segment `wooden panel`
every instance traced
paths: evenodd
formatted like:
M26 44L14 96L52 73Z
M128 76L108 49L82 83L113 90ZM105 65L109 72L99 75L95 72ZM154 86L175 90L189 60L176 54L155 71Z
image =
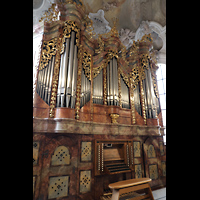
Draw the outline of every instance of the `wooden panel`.
M74 119L75 117L75 110L71 108L59 107L61 108L55 108L55 113L54 117L57 118L70 118Z
M124 149L123 145L118 144L117 146L117 144L113 144L112 147L106 148L104 148L104 161L113 160L119 160L124 159L124 151L123 147Z
M48 104L45 103L45 101L43 101L41 97L35 92L33 104L33 117L43 118L47 118L49 117L49 113L50 109Z

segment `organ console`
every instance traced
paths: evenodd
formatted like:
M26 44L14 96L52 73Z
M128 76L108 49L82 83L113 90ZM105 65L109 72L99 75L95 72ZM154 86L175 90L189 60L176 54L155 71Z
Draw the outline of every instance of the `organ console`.
M95 170L95 174L96 176L100 175L109 174L115 174L131 172L134 170L133 167L133 141L131 140L95 140L94 145L95 153L94 162Z

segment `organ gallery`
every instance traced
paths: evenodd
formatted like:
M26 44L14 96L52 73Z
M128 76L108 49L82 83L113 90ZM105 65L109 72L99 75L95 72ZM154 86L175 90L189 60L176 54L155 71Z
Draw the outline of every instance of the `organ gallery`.
M151 188L162 187L166 186L166 152L163 140L164 131L160 101L158 90L156 74L158 67L151 34L144 34L140 40L135 41L127 48L121 41L116 27L118 22L117 18L113 19L113 26L104 33L95 32L95 20L101 23L101 19L93 15L87 15L82 0L62 1L52 4L51 13L44 21L44 28L38 65L37 69L33 105L33 199L41 200L52 199L68 199L72 200L79 199L91 200L95 199L109 199L109 193L113 193L107 185L115 182L130 179L147 177L153 179L150 183Z

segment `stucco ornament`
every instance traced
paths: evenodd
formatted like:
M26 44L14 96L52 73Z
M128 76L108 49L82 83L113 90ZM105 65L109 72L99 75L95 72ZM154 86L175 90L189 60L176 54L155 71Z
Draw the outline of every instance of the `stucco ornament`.
M135 33L131 31L128 29L124 29L122 28L119 32L119 37L124 46L126 46L126 50L127 49L131 46L132 46L133 42L133 40L135 37Z
M146 34L146 35L152 32L151 27L150 29L149 22L147 21L142 21L139 27L136 32L135 36L135 40L141 40L144 35Z
M108 32L112 29L111 28L108 24L110 23L104 18L104 11L100 9L97 13L89 13L88 17L93 21L93 25L94 31L97 35L99 34L103 34Z

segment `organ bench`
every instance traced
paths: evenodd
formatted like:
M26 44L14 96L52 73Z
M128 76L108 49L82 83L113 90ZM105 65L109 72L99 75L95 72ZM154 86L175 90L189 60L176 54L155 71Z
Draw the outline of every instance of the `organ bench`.
M146 194L144 194L144 193L138 196L139 195L135 196L134 194L134 197L129 199L129 200L133 200L146 199L154 200L151 189L149 183L152 180L149 178L140 178L136 179L131 179L117 182L110 184L109 183L109 188L112 189L112 196L111 200L119 200L120 196L121 196L126 193L126 194L132 192L140 190L145 190Z

